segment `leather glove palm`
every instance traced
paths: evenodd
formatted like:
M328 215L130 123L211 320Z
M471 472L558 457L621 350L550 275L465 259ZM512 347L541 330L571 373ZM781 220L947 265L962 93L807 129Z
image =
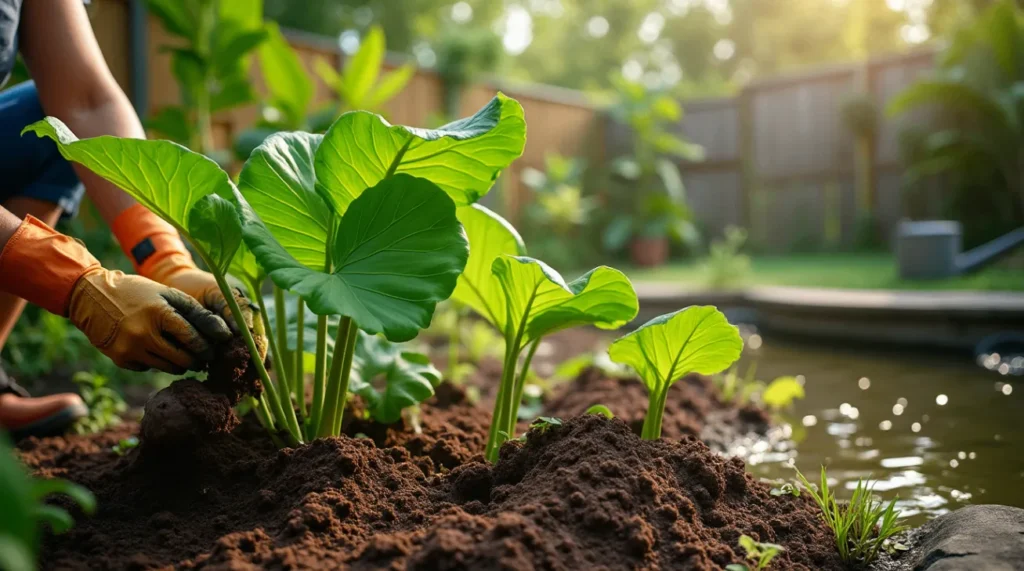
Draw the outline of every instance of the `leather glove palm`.
M178 374L188 370L196 370L213 357L212 345L229 340L233 335L223 320L200 305L194 298L179 290L170 288L145 278L97 268L85 273L72 289L68 306L68 315L73 324L85 333L92 343L119 366L133 370L157 369Z

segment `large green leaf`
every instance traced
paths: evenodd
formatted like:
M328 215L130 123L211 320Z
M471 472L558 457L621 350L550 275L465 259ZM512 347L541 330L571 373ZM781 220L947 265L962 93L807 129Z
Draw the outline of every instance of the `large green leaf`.
M500 329L503 329L505 316L504 295L495 281L491 270L493 261L502 254L517 255L525 255L525 246L521 237L512 225L492 211L478 204L460 207L457 211L457 215L464 228L470 244L470 255L463 272L452 295L453 299L468 306Z
M227 273L242 241L241 227L236 209L232 203L217 195L208 195L197 201L190 212L188 229L192 240L200 243L205 251L208 262L212 264L217 273L221 275ZM239 263L245 263L244 257Z
M270 136L253 151L243 167L239 177L238 187L245 199L284 249L301 264L315 271L323 271L331 212L323 200L315 191L314 156L323 139L322 135L299 132L282 132Z
M607 329L618 328L634 318L638 311L638 301L632 286L624 274L612 268L601 266L567 284L560 274L540 260L524 257L503 255L493 260L492 271L505 297L506 314L496 325L504 331L509 317L513 328L526 321L526 341L532 341L555 331L581 325L592 325Z
M707 375L718 373L728 368L739 358L743 345L738 329L729 323L725 316L713 306L693 306L654 318L636 330L614 341L609 349L609 356L613 361L631 366L636 370L653 395L687 374L696 373Z
M375 185L390 172L405 173L430 180L447 193L458 206L473 203L489 191L499 173L520 155L524 149L526 128L522 107L514 100L500 94L474 115L433 130L391 125L379 115L360 111L345 113L331 126L316 154L317 188L339 213L366 189Z
M266 22L267 38L259 47L258 55L262 74L273 105L277 107L287 116L292 128L300 128L313 96L313 85L300 59L280 31L276 23Z
M57 118L49 117L25 127L24 132L34 132L39 136L53 139L64 158L79 163L121 188L149 209L176 227L180 232L187 233L189 228L189 213L194 205L205 196L216 194L229 199L233 194L233 185L225 172L213 161L180 145L168 141L131 139L103 136L80 140Z
M379 422L387 424L397 422L401 417L402 409L423 402L434 394L434 387L441 382L441 374L431 363L427 355L406 351L400 346L380 337L360 332L354 355L349 391L362 397L367 404L371 416Z
M468 258L468 244L450 198L429 181L406 175L395 175L380 182L351 203L341 220L332 245L332 271L328 273L314 270L300 263L280 245L239 194L245 242L277 286L302 296L311 310L319 315L344 315L353 318L360 328L370 333L383 332L391 341L407 341L430 322L436 303L449 297Z

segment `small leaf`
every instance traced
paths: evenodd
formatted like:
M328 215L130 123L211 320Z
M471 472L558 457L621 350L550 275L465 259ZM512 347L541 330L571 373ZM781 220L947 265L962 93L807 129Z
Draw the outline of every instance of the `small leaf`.
M0 569L7 571L32 571L36 569L36 565L34 555L31 548L27 545L19 541L16 537L7 534L6 530L0 532Z
M601 415L608 419L612 419L614 416L610 409L606 406L601 404L596 404L589 407L583 414L596 414Z
M344 113L328 130L316 156L317 188L338 213L344 212L348 204L366 189L374 186L391 171L428 179L447 193L458 206L474 203L489 191L500 172L523 153L526 127L522 107L514 100L500 94L474 115L432 130L392 125L378 115L359 111Z
M411 64L406 64L397 69L384 77L374 90L370 93L365 102L364 108L370 110L376 110L394 97L405 88L411 78L415 75L416 67Z
M87 489L77 484L61 479L37 479L32 481L32 495L39 501L53 494L63 494L68 496L77 503L82 510L88 514L95 512L96 506L96 501L94 495Z
M654 318L636 330L618 339L610 345L609 354L612 360L633 367L653 394L690 373L709 375L724 371L739 358L743 344L737 328L729 323L725 316L713 306L693 306Z
M302 296L311 310L318 315L345 315L355 320L359 327L369 333L383 333L391 341L408 341L428 325L437 302L449 298L468 257L468 245L450 198L429 181L405 175L396 175L383 180L352 203L342 218L333 245L333 273L324 273L302 265L277 242L248 204L240 197L244 238L257 260L278 286Z
M389 424L399 421L403 409L423 402L434 394L434 386L440 383L441 374L431 363L426 355L406 351L400 346L380 337L359 332L353 363L349 391L360 396L366 401L372 417L379 422ZM377 377L382 377L385 384L383 392L373 385Z
M761 395L761 400L769 407L775 409L780 409L788 407L796 400L804 398L805 394L804 388L795 377L790 376L778 377L770 383Z
M217 195L208 195L199 200L191 209L189 219L189 232L193 240L202 244L206 253L208 262L210 262L217 273L222 274L227 273L242 241L241 227L235 205Z
M505 330L508 317L515 326L522 322L526 324L525 341L535 340L555 331L582 325L592 325L606 329L618 328L635 317L638 310L637 298L630 282L621 272L604 266L598 267L570 283L566 284L560 274L539 260L526 257L503 255L493 260L492 271L505 295L506 315L498 315L499 320L495 325L501 330Z
M493 261L502 254L520 255L525 253L525 247L519 233L506 220L490 210L478 204L458 208L457 215L466 232L470 245L470 254L464 270L460 277L452 295L453 299L468 306L501 330L504 319L504 294L494 281L491 270Z
M56 535L64 534L74 526L74 519L64 510L56 506L45 504L35 506L33 514L36 520L49 526L52 532Z

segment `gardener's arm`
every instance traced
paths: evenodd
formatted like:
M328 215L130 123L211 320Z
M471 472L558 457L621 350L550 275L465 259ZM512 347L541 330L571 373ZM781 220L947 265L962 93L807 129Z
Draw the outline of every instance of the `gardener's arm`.
M24 2L20 32L21 52L35 81L44 112L60 119L80 138L108 135L123 137L145 138L145 134L138 118L128 99L115 81L102 55L86 13L82 0L46 0ZM110 225L122 248L132 261L139 274L187 293L209 309L221 315L234 330L235 324L229 308L212 274L198 269L174 228L156 216L114 185L75 163L76 171L100 213ZM252 326L252 305L239 290L234 293L246 324Z

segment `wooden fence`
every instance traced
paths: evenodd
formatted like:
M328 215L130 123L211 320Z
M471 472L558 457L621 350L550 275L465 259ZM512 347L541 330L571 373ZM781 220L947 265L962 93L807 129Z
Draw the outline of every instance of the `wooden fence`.
M690 140L705 146L707 158L703 163L681 165L690 200L700 224L713 236L730 224L749 228L752 242L767 251L780 251L808 246L850 247L856 239L858 211L854 163L854 138L842 121L841 104L853 93L869 94L881 112L887 101L933 65L933 52L924 52L755 81L734 97L688 101L680 129ZM552 152L600 161L627 149L629 132L611 121L581 93L544 86L517 87L486 80L467 89L461 101L463 115L473 112L500 90L521 101L529 124L525 155L502 176L502 190L487 197L515 220L530 193L519 181L524 167L542 168L545 153ZM889 119L883 113L872 146L873 212L881 237L886 238L903 215L899 135L906 122L927 123L928 116ZM122 86L130 86L129 0L96 0L91 15L105 54ZM420 69L405 90L386 107L386 114L394 123L424 125L442 106L442 84L434 72ZM170 73L168 56L160 48L172 42L156 20L150 16L146 33L147 105L150 112L177 101L179 92ZM291 32L288 37L311 73L315 56L340 66L342 55L334 40ZM218 115L215 119L215 140L223 146L256 119L256 105ZM330 90L317 79L315 103L325 105L331 102ZM260 74L254 65L253 79L262 90Z

